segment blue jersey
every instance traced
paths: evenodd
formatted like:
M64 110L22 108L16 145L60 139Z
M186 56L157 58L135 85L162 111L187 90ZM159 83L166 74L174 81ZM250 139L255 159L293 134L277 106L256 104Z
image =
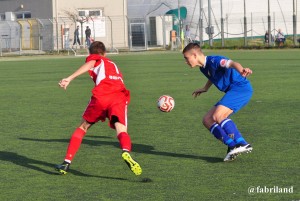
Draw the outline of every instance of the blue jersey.
M249 82L245 77L241 76L239 72L233 68L229 68L228 64L230 60L226 57L222 56L207 56L206 59L205 63L203 67L200 67L200 71L221 91L226 92L230 89L232 85L239 85L248 84Z

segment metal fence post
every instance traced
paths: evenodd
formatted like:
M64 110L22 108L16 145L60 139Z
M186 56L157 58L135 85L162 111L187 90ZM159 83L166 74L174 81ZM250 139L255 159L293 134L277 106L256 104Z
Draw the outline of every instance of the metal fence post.
M106 16L109 18L111 25L111 31L110 29L111 35L110 33L111 41L111 52L113 49L113 27L112 18L111 20L110 16Z
M161 16L164 18L162 19L163 25L163 47L165 50L166 46L166 26L165 28L166 24L165 19L165 15Z
M296 0L293 0L293 42L296 47L297 41L297 16L296 7L297 9L296 4Z
M270 8L270 0L268 0L268 46L271 46L272 37L271 34L271 23Z
M58 39L59 35L58 37L59 33L58 24L58 20L59 19L55 18L56 24L56 44L57 48L56 46L57 52L58 54L59 52L59 37Z
M244 45L246 48L247 44L247 25L246 10L246 0L244 0Z
M2 56L2 36L0 34L0 56Z
M223 9L222 0L220 0L221 10L221 44L223 48L224 46L224 22L223 13Z
M39 19L37 19L38 23L39 35L39 43L40 43L39 47L42 52L43 50L43 36L41 32L41 28L44 28L44 26L41 20Z
M19 46L20 48L19 55L21 55L22 47L22 34L20 34Z
M212 10L211 5L211 0L208 0L208 27L207 31L208 30L207 32L209 36L209 46L211 47L213 46L213 42L212 29L212 25L211 12L211 8Z
M204 45L203 44L203 4L202 0L199 0L199 38L200 46Z

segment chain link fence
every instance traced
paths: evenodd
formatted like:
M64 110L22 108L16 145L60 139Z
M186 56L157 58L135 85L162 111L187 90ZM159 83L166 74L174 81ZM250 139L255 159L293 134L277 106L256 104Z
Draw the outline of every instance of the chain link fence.
M99 40L105 43L108 50L112 52L123 48L128 49L129 38L128 33L128 20L126 16L115 16L113 17L107 16L105 17L89 18L83 21L75 21L69 18L39 19L25 19L14 21L0 21L0 51L1 55L10 54L24 54L31 53L58 52L63 51L74 52L77 50L82 50L86 51L88 43L85 34L86 27L89 26L91 30L91 34L90 41ZM79 36L80 44L74 42L74 32L77 26L79 26Z
M118 50L130 51L147 50L154 48L171 49L180 49L190 41L199 42L203 42L203 45L208 45L207 35L204 29L209 25L204 14L202 27L197 19L199 16L189 21L183 21L181 27L189 26L191 30L189 38L184 37L179 33L174 32L174 25L176 25L176 17L171 15L165 15L161 16L151 16L136 18L130 18L123 16L89 18L84 21L74 21L68 18L40 19L25 19L14 21L0 21L0 56L8 54L27 54L64 51L74 55L78 51L83 50L84 54L88 54L85 34L85 30L88 25L91 29L91 40L99 40L105 43L109 52L118 52ZM225 12L223 24L224 28L222 33L221 24L221 19L214 18L211 25L214 27L213 42L213 47L221 46L221 36L224 35L225 42L223 47L242 46L266 46L264 39L266 30L268 30L268 16L264 13L247 13L247 28L245 33L244 18L244 13L237 13L228 15ZM273 39L276 35L280 27L286 37L286 46L293 46L295 41L298 41L296 45L299 45L300 16L297 16L296 22L291 13L278 13L272 13L271 20L271 34ZM74 30L79 25L79 33L80 45L74 42ZM297 40L294 40L293 32L296 26ZM204 36L204 40L200 41L201 31ZM275 46L274 39L271 43Z
M268 17L266 13L255 12L257 13L247 13L245 17L243 13L236 13L229 15L224 14L224 19L223 24L224 28L223 31L225 42L224 46L227 47L236 45L237 46L265 46L265 35L268 30ZM297 41L300 37L300 16L297 16L295 21L293 17L292 13L284 12L285 13L273 12L270 17L271 36L272 38L271 43L274 47L275 45L276 36L280 28L285 36L287 46L299 45L299 41ZM212 37L215 43L213 45L214 47L222 45L220 43L222 33L222 28L221 30L222 23L221 19L214 18L212 24L214 32ZM195 40L199 40L199 33L198 35L200 29L199 24L195 23L190 26L194 28L194 32L191 37ZM203 30L205 39L203 44L208 44L208 34ZM208 25L207 21L204 17L203 29L205 29ZM294 44L294 28L296 32L296 44ZM246 27L244 22L246 16ZM246 40L246 45L244 45L244 40Z
M2 21L4 22L0 22L0 56L4 55L3 54L3 52L11 52L20 51L20 40L21 36L20 27L18 23L14 22L6 21Z

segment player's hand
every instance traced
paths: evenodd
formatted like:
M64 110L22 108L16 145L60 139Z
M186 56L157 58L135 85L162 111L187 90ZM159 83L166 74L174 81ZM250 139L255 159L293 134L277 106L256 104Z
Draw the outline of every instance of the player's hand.
M201 88L196 90L191 94L195 97L194 98L198 97L201 93L207 92L207 90L203 88Z
M65 78L63 79L58 83L60 87L65 89L65 91L68 85L69 85L71 80L67 79L69 78Z
M243 68L243 71L241 73L242 76L245 77L246 77L252 74L252 70L248 68Z

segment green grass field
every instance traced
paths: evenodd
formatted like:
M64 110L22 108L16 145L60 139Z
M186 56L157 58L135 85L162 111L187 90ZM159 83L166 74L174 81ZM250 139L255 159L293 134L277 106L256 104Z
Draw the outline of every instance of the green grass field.
M128 117L129 129L133 144L133 155L143 168L143 174L138 177L131 172L123 161L114 130L108 128L107 122L97 124L89 130L72 164L70 172L65 176L57 175L53 168L55 164L62 163L70 136L78 124L90 97L93 85L88 75L83 75L72 82L67 91L60 89L57 84L60 79L70 74L84 62L83 57L34 57L0 58L1 85L0 92L1 113L0 170L0 201L44 201L53 200L57 201L114 200L176 201L199 200L300 200L299 151L300 92L299 87L300 63L299 50L247 50L223 51L205 51L206 55L221 54L252 68L253 72L250 79L255 91L253 98L248 105L232 117L245 137L254 147L253 153L240 156L235 162L223 163L227 148L214 138L201 123L202 117L223 95L213 87L209 92L195 99L191 95L194 90L204 85L206 80L198 69L189 69L180 53L167 53L163 52L122 54L109 56L117 63L122 72L127 86L131 91L131 100ZM156 107L156 100L162 94L168 94L174 97L176 104L172 113L162 113ZM293 193L264 193L248 194L248 188L266 187L293 188ZM151 179L151 182L145 182L145 178Z

